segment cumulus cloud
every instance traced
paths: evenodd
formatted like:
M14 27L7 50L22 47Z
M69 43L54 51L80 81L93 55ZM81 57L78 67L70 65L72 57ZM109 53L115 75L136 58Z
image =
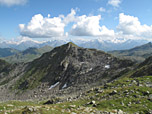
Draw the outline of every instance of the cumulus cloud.
M79 16L78 18L78 22L77 20L76 24L73 25L71 30L70 33L71 35L78 36L112 36L114 35L114 31L112 30L107 29L105 26L101 26L99 25L101 17L101 15L95 16L90 16L82 15L84 16Z
M151 39L152 37L152 24L151 26L145 25L147 24L142 25L137 17L123 14L125 13L120 13L119 16L119 23L116 28L117 31L112 30L108 29L105 25L101 25L101 15L91 16L83 15L79 16L76 14L76 10L72 9L71 8L71 12L66 16L62 15L60 15L57 17L51 17L50 13L49 15L48 13L48 17L44 17L40 14L34 15L28 24L20 24L19 26L20 30L20 34L23 36L33 38L66 38L70 35L75 36L84 36L99 37L105 39L115 39L119 38L132 39L147 39L147 38ZM64 31L64 30L66 26L69 28L70 28L70 30Z
M50 14L48 14L48 17L44 17L40 14L38 14L32 17L31 21L26 25L24 24L19 24L20 32L21 35L24 36L30 37L33 38L44 38L61 37L66 36L66 37L68 36L68 32L64 33L64 29L66 25L67 26L70 23L76 22L77 21L76 12L77 8L76 10L72 9L71 8L71 12L66 16L62 15L57 16L59 17L53 17L52 19Z
M27 0L0 0L0 4L3 5L9 6L18 5L23 5L27 3Z
M71 22L75 22L77 20L75 16L76 14L76 10L72 9L71 8L71 13L66 16L67 17L61 16L65 19L63 19L63 23L68 24Z
M152 25L150 26L144 24L144 25L141 24L138 18L133 16L127 15L123 14L125 13L120 13L122 14L119 14L119 25L117 26L117 30L123 34L126 35L131 35L135 37L140 37L149 38L151 37L152 39Z
M121 0L109 0L108 3L110 5L114 6L115 7L119 7L119 5L121 2Z
M43 38L56 37L60 37L64 35L64 29L65 25L62 21L62 17L56 17L50 18L50 15L47 16L49 17L44 17L40 14L36 14L38 15L33 16L31 20L28 24L27 26L24 24L20 24L19 26L20 30L20 34L23 36L27 36L33 38Z
M44 38L61 37L65 36L67 37L70 33L70 35L79 36L113 36L115 31L107 29L105 26L100 26L101 15L93 16L85 16L87 15L77 16L76 14L76 10L72 9L71 8L71 12L66 16L62 15L57 16L59 17L55 17L51 18L50 14L48 14L48 17L44 17L40 14L38 14L32 17L31 21L26 25L24 24L19 24L20 32L20 33L22 36L26 36L32 38ZM69 23L72 23L72 27L70 31L66 32L64 30L65 27L68 26Z

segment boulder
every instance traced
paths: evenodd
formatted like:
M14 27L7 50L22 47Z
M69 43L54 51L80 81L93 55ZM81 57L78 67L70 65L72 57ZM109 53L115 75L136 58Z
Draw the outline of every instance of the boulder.
M113 95L117 94L117 90L113 90L109 95Z
M54 100L48 100L47 102L43 103L44 105L53 104L54 104Z

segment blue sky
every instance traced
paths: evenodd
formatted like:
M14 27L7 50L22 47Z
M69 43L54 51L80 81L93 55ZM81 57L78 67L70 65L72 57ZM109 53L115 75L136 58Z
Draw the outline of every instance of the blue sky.
M34 39L57 38L77 37L81 37L111 39L116 38L147 39L152 40L152 0L0 0L0 37L7 40L16 39L19 37L26 37Z

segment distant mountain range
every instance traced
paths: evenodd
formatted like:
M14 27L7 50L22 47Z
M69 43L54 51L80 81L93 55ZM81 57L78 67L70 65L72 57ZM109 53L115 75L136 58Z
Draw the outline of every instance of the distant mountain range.
M39 57L44 53L52 50L53 48L49 46L45 46L40 48L31 47L23 51L18 51L14 49L6 48L0 48L0 50L1 50L5 51L3 52L0 51L0 55L4 55L0 58L3 59L10 63L14 63L25 62L29 62ZM7 50L9 50L8 53L7 55Z
M97 40L88 41L83 43L78 44L79 46L87 48L93 48L105 51L120 50L129 49L134 47L139 46L148 42L145 40L128 40L120 42L114 42L109 40L101 41L103 40L99 40L95 39Z
M146 40L128 40L112 41L106 40L106 41L98 39L90 40L78 39L80 40L71 40L69 41L74 42L78 45L78 46L86 48L94 48L99 50L108 51L108 53L113 54L114 56L123 58L130 59L134 61L141 62L145 60L145 58L146 58L152 55L152 44L147 42ZM69 40L53 40L48 41L44 42L40 42L30 39L26 40L25 40L18 42L0 42L0 58L5 60L10 63L27 62L29 62L39 57L44 53L49 51L54 47L56 47L67 43ZM116 51L111 51L111 50L115 50ZM144 43L146 42L147 44ZM123 50L126 49L128 50Z
M24 50L30 47L36 47L38 48L43 47L47 45L48 46L54 47L59 46L65 44L69 42L72 42L81 47L88 48L93 48L105 51L120 50L128 49L144 44L149 42L145 40L125 40L121 39L117 41L118 40L113 41L109 40L93 39L92 40L84 39L74 39L58 40L53 40L42 42L40 42L30 39L26 40L25 40L18 42L9 42L11 41L7 42L7 41L0 42L0 48L11 48L19 50Z
M134 48L126 50L122 50L110 51L109 53L113 54L115 56L127 59L132 59L134 61L141 62L145 60L147 58L151 56L152 56L152 43L150 42L143 45L139 46L138 46Z
M28 40L30 39L26 40L23 40L18 42L10 41L1 41L0 44L0 48L12 48L18 50L24 50L30 47L41 47L39 46L40 44L40 43L36 41L32 40Z
M21 51L15 49L9 48L0 48L0 57L5 57L13 55Z

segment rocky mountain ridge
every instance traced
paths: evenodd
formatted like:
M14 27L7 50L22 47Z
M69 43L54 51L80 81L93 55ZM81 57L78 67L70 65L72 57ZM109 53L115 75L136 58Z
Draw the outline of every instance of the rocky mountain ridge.
M81 48L72 43L69 43L57 48L56 48L50 52L44 54L39 58L32 62L28 64L30 71L26 72L32 72L32 73L29 78L37 78L35 77L38 72L42 72L42 77L39 77L41 82L48 82L50 86L53 85L58 82L62 82L63 83L59 84L59 89L60 89L66 84L67 86L71 86L77 84L86 83L90 84L91 83L95 83L105 77L110 79L111 78L106 75L111 74L118 74L114 72L119 72L123 70L127 67L132 65L134 64L130 61L124 60L120 60L104 52L98 50ZM19 88L25 89L30 88L30 86L26 88L26 87L21 88L22 83L21 82L23 81L19 81L20 83ZM24 81L28 79L26 74L25 78L26 77ZM31 87L33 86L35 85L31 85ZM90 82L89 80L90 77Z
M62 46L57 47L55 48L51 51L44 54L39 58L29 63L20 65L17 65L15 72L11 71L10 75L7 76L8 78L3 79L3 82L7 82L7 88L12 89L10 90L16 91L15 94L24 92L24 95L28 94L30 97L27 96L23 98L27 99L30 98L33 94L33 90L40 96L38 97L45 95L50 95L50 93L55 91L59 92L65 89L70 93L80 91L86 87L89 88L96 85L101 85L105 83L118 77L121 72L126 72L127 68L132 67L133 63L132 61L126 60L121 60L106 53L95 49L91 49L81 48L70 42ZM11 81L7 79L11 77Z

